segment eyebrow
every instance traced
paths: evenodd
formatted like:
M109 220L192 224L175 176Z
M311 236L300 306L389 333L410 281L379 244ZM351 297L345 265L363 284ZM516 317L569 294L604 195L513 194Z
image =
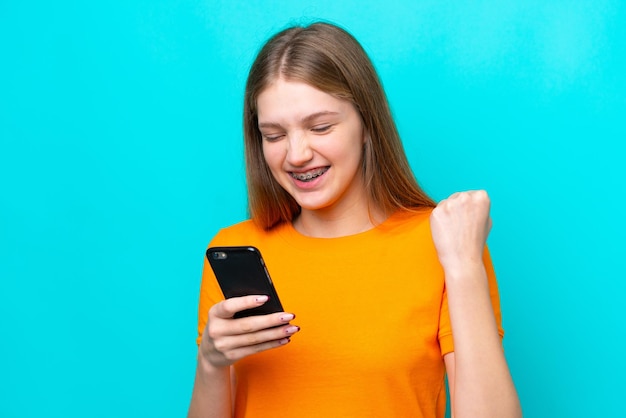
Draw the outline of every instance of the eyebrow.
M306 116L300 120L300 123L308 123L317 118L323 116L330 116L339 115L339 112L329 111L319 111L321 112L316 112ZM258 124L258 128L274 128L281 127L281 125L277 123L269 122L263 122Z

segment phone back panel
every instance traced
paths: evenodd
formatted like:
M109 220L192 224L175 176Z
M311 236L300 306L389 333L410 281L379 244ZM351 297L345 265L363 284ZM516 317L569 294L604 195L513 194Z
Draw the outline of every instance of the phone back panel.
M259 250L251 246L244 247L212 247L207 250L206 255L226 299L249 295L269 295L269 300L265 304L255 308L238 312L234 318L255 315L261 315L283 311L283 309Z

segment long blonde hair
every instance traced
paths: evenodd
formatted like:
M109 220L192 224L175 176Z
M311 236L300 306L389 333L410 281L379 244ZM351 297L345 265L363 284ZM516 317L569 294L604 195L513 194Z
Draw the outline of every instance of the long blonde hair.
M300 211L299 205L274 179L264 159L261 134L258 128L257 97L271 83L281 77L285 79L304 82L335 97L350 101L360 114L369 139L365 145L362 171L371 204L388 214L400 209L409 210L435 206L435 202L420 188L410 167L383 89L377 74L368 56L355 38L343 29L329 23L315 23L305 27L291 27L276 34L262 47L251 67L247 81L244 102L244 138L249 209L251 217L260 226L267 230L282 222L290 222Z

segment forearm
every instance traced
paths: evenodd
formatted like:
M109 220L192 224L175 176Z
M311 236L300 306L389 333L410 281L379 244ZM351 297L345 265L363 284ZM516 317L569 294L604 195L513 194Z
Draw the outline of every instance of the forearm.
M475 417L521 417L521 409L515 388L505 358L491 302L486 272L482 263L478 262L466 265L459 269L446 269L446 286L455 347L455 362L453 410L456 418Z
M230 418L232 414L231 392L230 367L215 368L199 354L198 358L195 378L191 401L188 413L188 418Z

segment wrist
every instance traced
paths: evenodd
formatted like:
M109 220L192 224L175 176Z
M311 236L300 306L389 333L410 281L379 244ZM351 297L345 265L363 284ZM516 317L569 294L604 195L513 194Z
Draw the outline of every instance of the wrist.
M209 359L207 354L202 352L202 350L198 350L197 360L198 368L202 370L203 374L211 376L216 376L220 375L229 371L229 366L221 366L213 364Z
M474 260L471 259L463 261L451 262L443 266L446 284L451 283L472 281L472 279L484 277L486 274L485 268L482 259Z

